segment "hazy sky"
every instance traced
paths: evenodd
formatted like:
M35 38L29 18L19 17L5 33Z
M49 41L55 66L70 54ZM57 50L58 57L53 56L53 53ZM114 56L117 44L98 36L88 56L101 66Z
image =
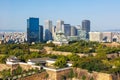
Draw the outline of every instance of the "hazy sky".
M85 19L87 19L91 21L91 28L93 31L97 31L111 29L120 29L120 0L0 0L0 29L9 29L18 30L18 29L22 30L26 30L27 25L26 20L27 18L32 17L39 17L40 22L40 26L44 24L44 20L49 19L53 21L53 22L55 26L56 20L60 19L64 20L66 24L69 23L72 25L81 25L81 21Z

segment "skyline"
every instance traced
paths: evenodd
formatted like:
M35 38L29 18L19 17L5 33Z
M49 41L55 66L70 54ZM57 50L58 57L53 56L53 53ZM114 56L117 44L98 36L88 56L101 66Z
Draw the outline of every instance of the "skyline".
M17 0L1 0L0 3L0 13L1 11L0 18L0 28L1 30L5 29L5 30L9 29L16 30L22 30L26 31L27 27L27 19L30 17L35 17L39 18L40 21L40 25L44 25L44 21L47 20L52 20L54 25L56 25L56 21L59 19L63 20L65 23L66 24L77 25L81 25L82 21L86 19L91 21L91 30L94 31L101 31L111 29L120 29L120 24L119 20L120 16L120 10L119 12L120 4L119 6L120 1L118 0L80 0L81 1L75 0L58 0L60 1L54 0Z

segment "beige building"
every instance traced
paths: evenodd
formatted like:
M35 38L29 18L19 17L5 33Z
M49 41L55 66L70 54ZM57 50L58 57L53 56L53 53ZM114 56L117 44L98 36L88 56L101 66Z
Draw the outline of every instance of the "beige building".
M112 41L115 42L120 42L120 32L118 32L114 33L116 32L112 33Z
M90 41L94 41L101 42L102 40L102 33L100 32L89 32L89 39Z
M112 42L112 32L102 32L102 42Z
M116 32L89 32L89 36L90 36L89 40L91 41L104 42L120 42L120 33Z

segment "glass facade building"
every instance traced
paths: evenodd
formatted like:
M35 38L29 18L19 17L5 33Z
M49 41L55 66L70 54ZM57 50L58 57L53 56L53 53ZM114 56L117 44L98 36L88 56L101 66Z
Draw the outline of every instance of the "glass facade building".
M43 42L43 26L41 24L39 27L39 42Z
M71 36L71 25L69 24L64 24L62 29L64 29L62 31L64 32L65 36Z
M27 20L27 41L30 43L35 42L39 42L39 18L30 18L28 19Z

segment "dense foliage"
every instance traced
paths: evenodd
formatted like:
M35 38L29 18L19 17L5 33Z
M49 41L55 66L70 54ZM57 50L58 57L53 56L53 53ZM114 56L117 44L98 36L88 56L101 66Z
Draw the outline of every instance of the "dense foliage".
M67 59L65 57L62 57L58 58L54 64L54 66L56 66L58 68L62 68L67 67Z
M25 62L26 61L29 59L33 58L48 57L55 59L57 59L57 60L54 65L57 67L62 68L68 66L66 65L67 61L71 61L73 63L73 67L76 67L86 69L91 72L94 71L102 72L115 73L120 73L120 57L112 59L108 59L106 55L108 54L115 53L120 53L120 47L108 47L104 45L97 42L81 41L78 42L75 42L71 43L68 45L59 46L55 46L55 45L51 43L47 44L40 43L36 44L5 44L1 44L0 47L0 63L5 63L7 57L10 57L8 56L13 55L19 58L20 60ZM44 46L48 46L53 47L54 50L59 51L71 52L74 53L66 56L60 55L49 54L45 54L44 52L30 52L30 48L35 49L37 49L42 50ZM81 58L76 54L81 53L86 54L93 53L94 51L97 55L96 56L92 56L84 57Z
M54 50L59 51L63 51L77 53L90 53L95 52L96 47L100 44L96 42L92 42L86 41L81 40L81 41L73 43L69 44L71 45L66 45L54 47Z

